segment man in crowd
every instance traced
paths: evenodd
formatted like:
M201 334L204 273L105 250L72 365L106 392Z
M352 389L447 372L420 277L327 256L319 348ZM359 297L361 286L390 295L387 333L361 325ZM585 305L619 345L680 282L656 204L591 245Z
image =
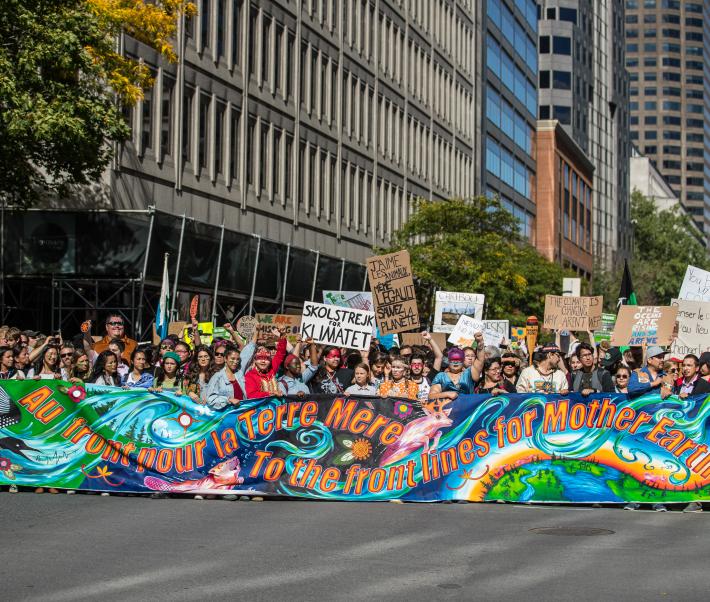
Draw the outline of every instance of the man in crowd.
M676 387L676 393L680 398L684 399L691 395L704 394L710 393L710 383L702 378L699 373L699 358L693 354L689 354L684 357L681 368L682 379Z
M594 393L607 392L614 392L614 386L611 375L605 368L595 368L595 357L594 348L589 344L585 342L581 342L577 346L574 353L581 363L581 369L572 373L572 391L581 393L584 397Z
M629 395L639 395L655 391L659 392L662 399L667 398L672 392L672 385L666 380L666 376L663 370L664 358L667 352L661 347L656 345L648 347L646 354L647 357L645 366L639 369L633 370L628 386L628 391Z
M92 345L93 351L97 354L108 349L110 342L114 339L120 339L125 346L123 357L125 361L129 361L132 353L137 345L137 341L127 336L125 332L125 325L123 317L117 313L109 313L106 319L105 325L106 333L103 338Z
M561 363L561 351L557 345L551 344L540 348L538 361L527 367L520 374L516 387L517 393L567 394L570 390L565 372L558 368Z

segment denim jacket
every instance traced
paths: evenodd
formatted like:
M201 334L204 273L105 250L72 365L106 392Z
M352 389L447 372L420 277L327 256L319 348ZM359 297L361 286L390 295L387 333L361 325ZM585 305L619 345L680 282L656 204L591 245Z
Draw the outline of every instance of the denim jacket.
M226 367L213 375L207 386L207 392L205 396L207 405L216 410L222 409L229 405L228 399L234 397L234 390L232 384L226 376ZM245 391L244 373L250 367L251 361L256 350L256 344L249 342L242 350L240 354L240 368L235 374L236 379L243 392Z

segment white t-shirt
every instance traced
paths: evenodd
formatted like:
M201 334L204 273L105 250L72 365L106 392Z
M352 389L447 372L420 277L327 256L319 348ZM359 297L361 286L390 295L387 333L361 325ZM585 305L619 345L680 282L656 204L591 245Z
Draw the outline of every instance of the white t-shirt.
M416 384L418 384L418 390L417 399L420 401L427 401L431 387L429 380L425 377L423 377L421 382Z
M542 375L534 366L527 366L521 373L516 385L516 389L518 393L533 393L554 394L569 388L566 376L561 370L556 370L550 374L546 375Z

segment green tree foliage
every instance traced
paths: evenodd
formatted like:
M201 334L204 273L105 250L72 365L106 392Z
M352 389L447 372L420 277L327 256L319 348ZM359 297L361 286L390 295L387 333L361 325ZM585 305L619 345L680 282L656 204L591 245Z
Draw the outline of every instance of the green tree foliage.
M693 233L697 231L690 218L678 209L659 210L653 201L635 189L631 198L631 219L634 226L634 237L633 256L629 263L633 283L639 304L650 305L667 305L678 293L688 264L710 270L710 257L706 248L701 244ZM597 293L605 295L605 307L613 311L618 296L623 268L623 262L610 272L598 270L594 279L594 288Z
M513 325L522 325L530 314L541 318L544 313L544 294L561 294L562 278L569 275L561 267L546 260L519 235L517 220L496 200L482 196L469 200L456 199L432 202L420 199L415 202L413 214L394 236L390 252L406 248L410 251L414 275L441 290L485 294L487 317L494 319L509 319ZM430 308L420 307L426 317Z
M121 142L130 132L121 114L120 103L130 105L140 98L141 90L150 83L150 74L146 67L115 53L117 34L124 29L153 47L170 61L175 55L166 38L173 34L179 13L194 14L194 6L179 0L5 0L0 11L0 167L0 193L9 204L27 204L43 189L63 193L68 186L98 179L111 158L111 142Z

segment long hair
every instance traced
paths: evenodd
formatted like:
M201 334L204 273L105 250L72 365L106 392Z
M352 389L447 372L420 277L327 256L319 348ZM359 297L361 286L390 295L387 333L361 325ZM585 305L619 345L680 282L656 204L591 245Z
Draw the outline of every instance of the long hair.
M72 361L72 366L70 376L73 378L78 378L83 381L86 382L90 381L92 376L92 368L90 360L88 355L84 351L80 349L76 349L73 356ZM77 362L80 357L86 356L88 361L88 367L86 372L79 371Z
M59 347L52 345L48 345L41 353L39 357L36 361L33 367L35 375L40 374L44 366L45 357L49 351L53 349L56 351L57 357L56 363L51 367L55 372L59 372L60 366Z
M106 362L109 357L113 356L116 361L116 365L118 368L118 359L115 354L111 351L107 349L99 354L94 364L92 378L91 376L90 382L95 382L101 376L105 374L105 370ZM113 376L115 379L119 379L117 373Z
M188 384L197 384L199 380L200 369L197 357L198 358L199 353L204 352L208 354L210 359L205 375L205 379L208 383L216 371L213 354L209 347L205 345L201 345L195 348L189 368L185 378Z

